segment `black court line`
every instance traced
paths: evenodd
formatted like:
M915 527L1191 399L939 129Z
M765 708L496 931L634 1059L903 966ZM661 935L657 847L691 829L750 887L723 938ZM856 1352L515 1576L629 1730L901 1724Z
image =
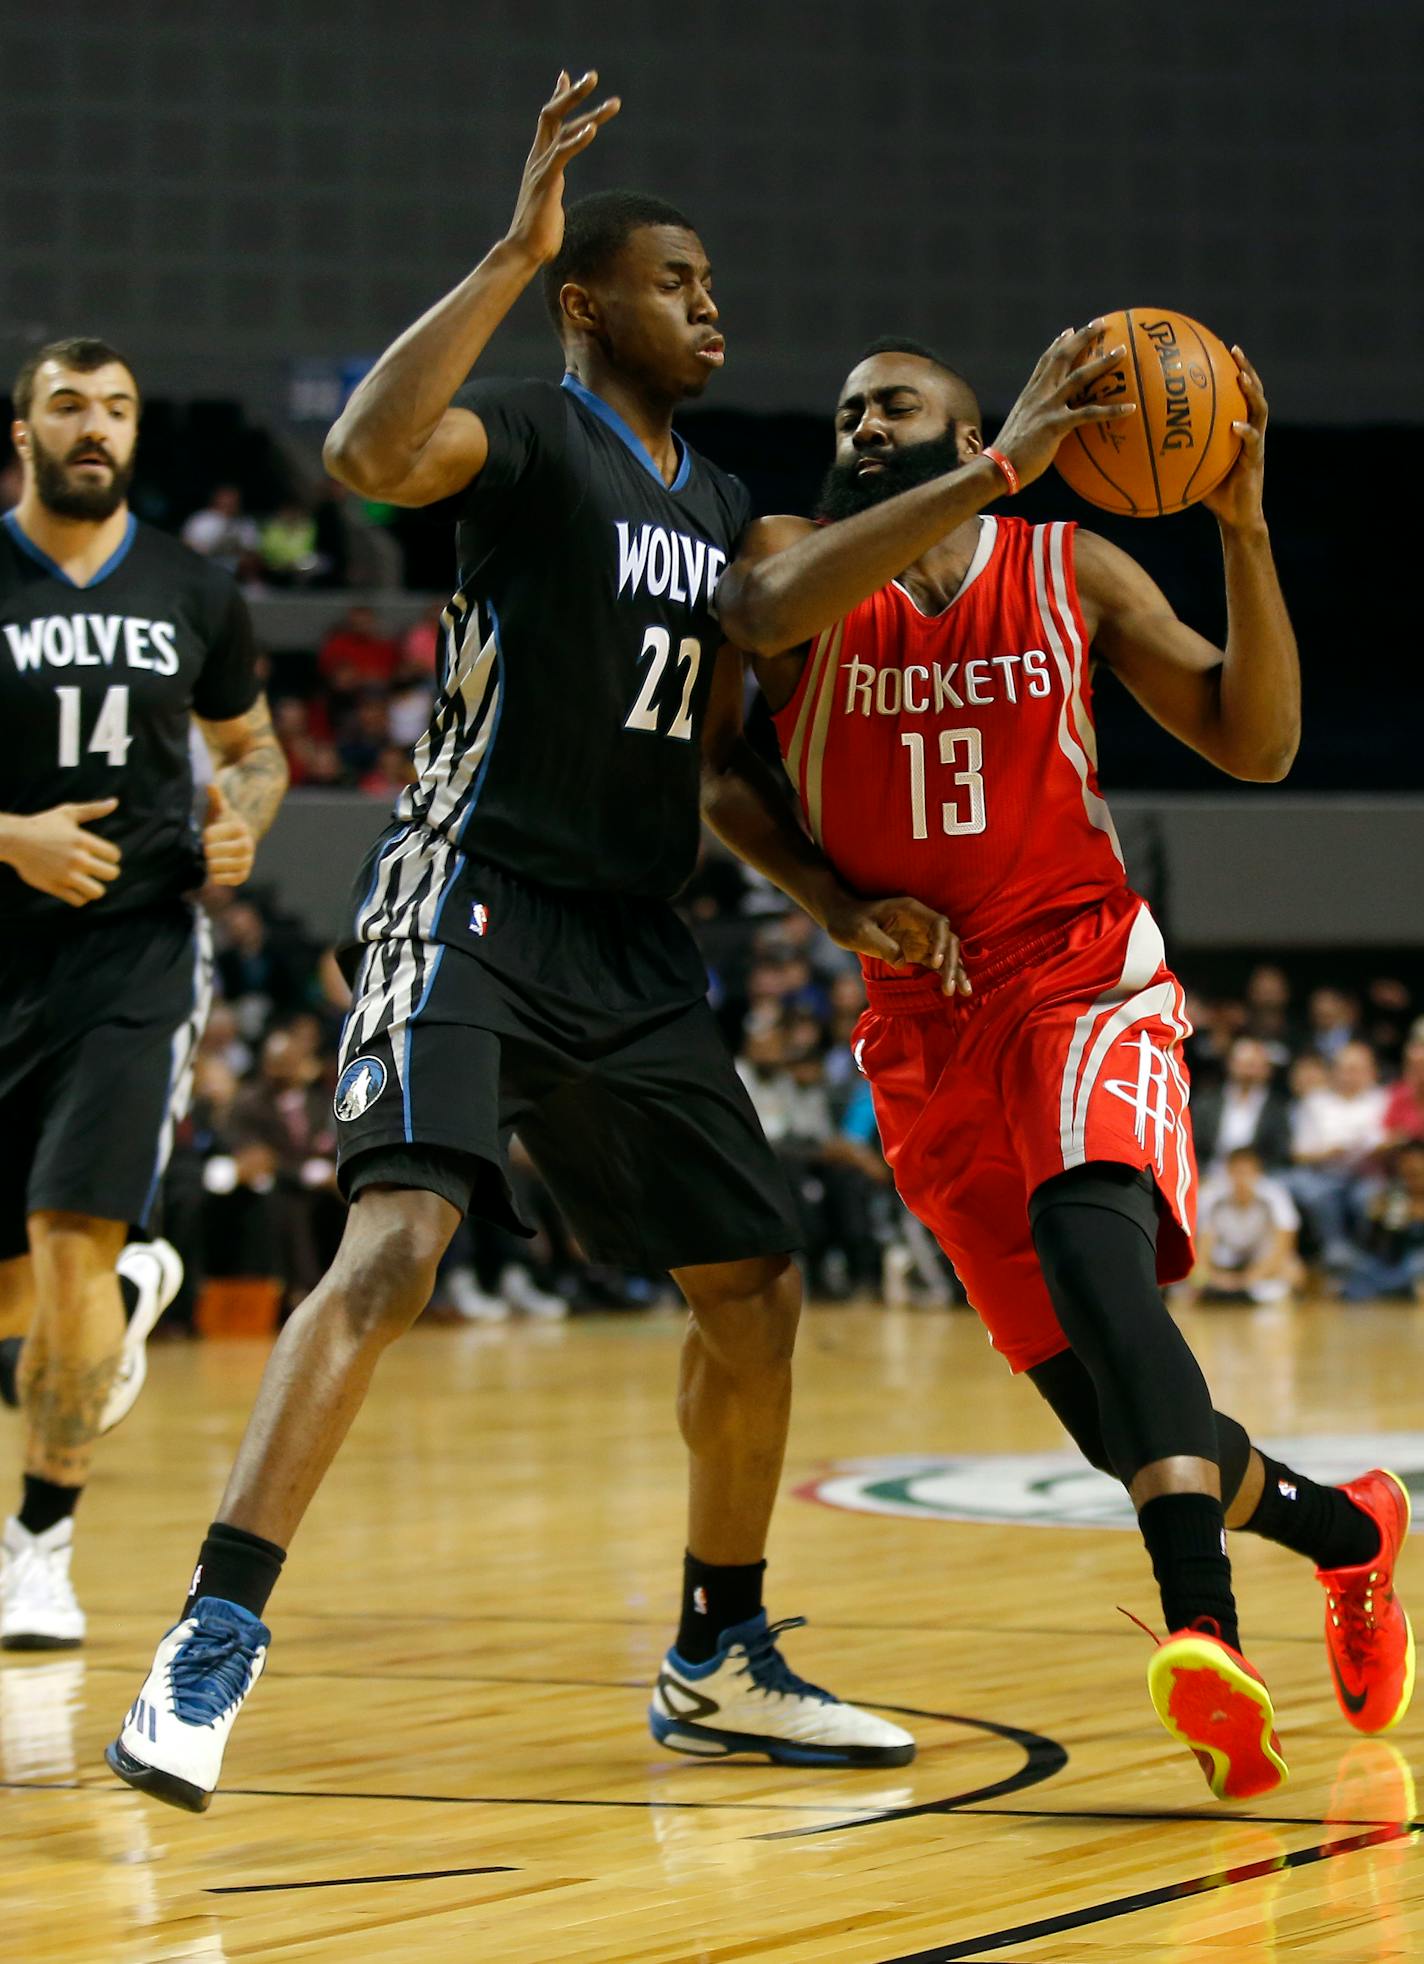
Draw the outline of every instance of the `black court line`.
M882 1964L965 1964L985 1952L1002 1950L1012 1944L1033 1942L1179 1900L1388 1843L1414 1838L1420 1831L1416 1823L1404 1823L1193 1878L929 1949L885 1960Z
M219 1789L219 1798L236 1796L307 1800L350 1801L504 1807L540 1807L580 1809L771 1812L841 1816L859 1811L879 1815L880 1811L848 1801L840 1804L801 1804L770 1801L648 1800L492 1795L460 1795L365 1791L260 1789L225 1786ZM56 1782L0 1780L0 1791L80 1793L89 1796L121 1798L131 1791L123 1782L98 1778L91 1782L79 1781Z
M770 1831L752 1838L766 1840L820 1836L933 1814L962 1811L982 1802L1021 1792L1047 1781L1063 1770L1070 1758L1065 1747L1053 1740L1025 1729L966 1716L876 1702L876 1709L907 1717L931 1719L989 1733L1019 1747L1025 1755L1023 1766L1001 1779L959 1795L882 1811L818 1826Z
M520 1873L518 1868L508 1865L489 1865L438 1870L306 1880L302 1881L207 1887L204 1893L218 1896L394 1883L504 1873Z

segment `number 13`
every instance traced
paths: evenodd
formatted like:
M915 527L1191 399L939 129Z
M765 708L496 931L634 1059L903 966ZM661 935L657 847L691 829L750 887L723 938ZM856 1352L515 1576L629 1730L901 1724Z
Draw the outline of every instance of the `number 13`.
M987 827L982 766L982 737L977 727L941 731L939 737L940 763L951 768L959 763L959 747L964 745L966 769L956 770L953 783L968 790L968 813L961 815L957 801L940 804L942 831L948 835L981 834ZM910 783L913 837L918 841L929 837L924 736L919 731L902 733L901 742L910 751Z

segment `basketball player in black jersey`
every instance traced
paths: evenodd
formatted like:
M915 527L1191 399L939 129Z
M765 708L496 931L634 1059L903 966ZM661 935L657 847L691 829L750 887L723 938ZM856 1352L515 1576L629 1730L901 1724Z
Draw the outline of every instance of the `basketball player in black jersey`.
M171 537L138 522L127 509L141 402L129 365L102 341L75 338L43 347L23 365L12 392L23 492L0 524L0 1150L0 1334L19 1337L18 1389L25 1427L23 1504L4 1529L0 1593L0 1644L7 1648L67 1647L81 1642L86 1624L69 1579L73 1519L98 1435L127 1410L140 1380L142 1337L181 1278L176 1256L121 1256L129 1226L147 1222L184 1104L209 993L209 934L190 896L205 880L240 885L287 780L259 687L250 624L236 584ZM217 764L204 828L196 823L188 737L195 717ZM137 1280L149 1269L127 1334L116 1261Z
M183 1610L108 1757L123 1779L179 1806L207 1806L234 1716L262 1668L270 1635L260 1619L288 1543L359 1407L382 1351L425 1307L441 1253L467 1209L518 1226L505 1153L515 1128L595 1259L673 1271L692 1311L677 1401L692 1468L683 1616L649 1714L655 1736L674 1750L713 1756L746 1749L802 1764L900 1765L914 1754L910 1735L801 1681L784 1664L761 1603L762 1556L785 1444L799 1287L790 1199L707 1008L705 970L670 901L693 869L700 795L723 832L846 945L953 969L947 924L907 899L868 904L844 892L740 741L741 657L721 652L715 585L751 515L746 492L674 435L673 408L700 393L725 356L705 253L685 217L655 200L610 193L563 211L563 169L619 107L587 108L596 77L562 78L541 116L510 231L468 278L393 344L355 394L327 443L328 467L357 491L408 506L457 498L459 585L445 613L444 684L408 790L357 882L353 990L336 1096L349 1223L333 1269L284 1328ZM509 307L541 272L570 372L554 382L463 384Z

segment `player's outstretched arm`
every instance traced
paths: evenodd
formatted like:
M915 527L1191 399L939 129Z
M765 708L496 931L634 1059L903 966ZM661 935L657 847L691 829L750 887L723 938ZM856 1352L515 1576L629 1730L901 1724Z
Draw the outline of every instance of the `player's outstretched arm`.
M598 75L591 70L575 83L562 71L552 95L540 113L510 229L465 280L431 308L388 348L356 389L326 440L323 460L330 475L363 495L411 507L433 503L462 489L483 470L487 453L486 430L477 415L450 404L512 305L543 266L555 256L562 241L564 170L620 108L617 97L587 109Z
M869 900L848 890L803 826L779 779L744 739L741 715L743 658L738 650L724 646L719 655L702 747L702 816L729 849L769 878L843 947L896 965L915 964L936 970L947 994L971 992L961 964L959 941L945 917L908 895Z
M762 656L787 651L822 631L897 576L949 533L1003 494L1011 476L1018 486L1032 481L1048 467L1064 437L1076 426L1135 413L1136 403L1093 404L1081 401L1082 391L1123 357L1119 346L1077 368L1073 366L1102 325L1097 321L1078 331L1066 330L1044 353L1004 425L993 449L1009 462L1007 473L989 455L828 527L809 528L791 543L769 543L767 531L754 528L746 547L720 581L717 598L720 621L735 645Z
M265 696L242 716L219 721L196 719L217 768L208 790L208 809L202 837L208 877L218 885L238 886L250 876L257 842L267 831L286 791L289 777L286 759L274 732Z
M1297 752L1300 733L1300 672L1296 642L1274 564L1262 506L1266 400L1258 377L1238 347L1235 353L1249 418L1236 426L1244 447L1231 473L1204 502L1220 525L1228 606L1228 635L1223 651L1180 621L1155 583L1127 555L1090 532L1077 534L1075 557L1079 592L1095 650L1158 722L1228 774L1246 781L1277 782L1285 777Z

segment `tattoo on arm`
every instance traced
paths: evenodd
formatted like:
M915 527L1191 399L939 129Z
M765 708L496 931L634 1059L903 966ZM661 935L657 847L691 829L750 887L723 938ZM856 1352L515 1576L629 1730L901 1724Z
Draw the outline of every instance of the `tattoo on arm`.
M215 777L233 809L244 819L255 837L260 839L268 829L286 791L289 776L285 756L276 737L265 697L261 697L244 716L226 723L203 723L204 735L220 765Z

